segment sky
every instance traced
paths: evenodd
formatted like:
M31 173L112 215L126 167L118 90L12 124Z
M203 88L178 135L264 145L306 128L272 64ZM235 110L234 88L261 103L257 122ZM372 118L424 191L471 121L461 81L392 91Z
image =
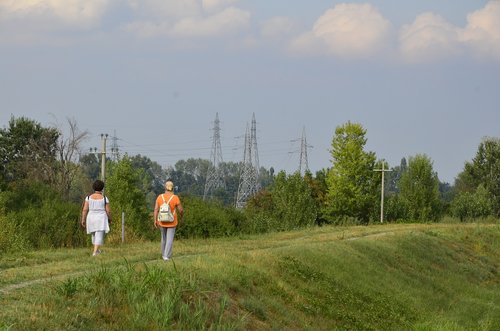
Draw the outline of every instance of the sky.
M166 168L182 158L210 158L215 114L219 115L223 161L242 162L245 131L255 113L260 166L291 172L298 170L301 137L304 129L308 146L308 164L312 173L331 166L331 142L336 128L350 121L361 124L366 130L366 149L393 166L399 165L401 159L424 153L430 158L440 180L451 184L467 162L472 160L483 138L500 136L500 0L423 0L415 1L381 0L349 1L247 0L0 0L0 127L6 127L11 117L27 117L48 126L56 126L65 132L68 118L76 121L80 130L89 132L89 138L82 146L84 151L101 146L100 133L109 133L108 149L114 135L121 153L146 155Z

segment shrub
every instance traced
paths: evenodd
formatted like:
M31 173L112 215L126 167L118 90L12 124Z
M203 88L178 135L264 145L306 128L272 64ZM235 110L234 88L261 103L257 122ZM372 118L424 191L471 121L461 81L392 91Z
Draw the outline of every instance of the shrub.
M452 202L451 207L451 211L453 216L458 217L462 221L469 219L473 219L485 217L491 215L493 211L492 204L490 199L489 192L485 189L483 185L479 185L474 193L466 192L460 193L456 196Z
M299 173L295 173L287 176L283 170L276 177L274 182L269 191L261 192L248 202L246 210L248 218L255 223L249 228L253 228L257 232L278 231L284 231L301 228L314 225L318 214L317 205L312 195L311 189L309 185Z
M239 232L239 228L244 221L242 214L232 208L225 207L219 202L214 201L206 202L199 198L191 196L181 196L181 202L185 210L184 217L181 223L178 227L177 232L180 237L188 238L199 237L203 238L228 236L233 235Z
M79 226L80 212L80 205L63 201L59 195L47 186L39 183L29 183L25 182L11 187L10 191L0 192L0 210L3 215L0 222L0 244L5 250L10 251L24 250L36 248L67 247L75 247L84 245L86 241L85 234Z

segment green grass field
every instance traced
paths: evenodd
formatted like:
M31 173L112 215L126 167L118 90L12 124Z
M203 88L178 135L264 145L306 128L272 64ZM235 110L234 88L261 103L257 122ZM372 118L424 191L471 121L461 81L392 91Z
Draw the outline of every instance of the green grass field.
M95 258L90 257L90 249L62 249L0 257L0 329L7 330L368 330L500 330L500 226L483 224L402 224L359 227L325 227L291 232L214 240L177 240L174 244L174 259L166 263L159 258L159 243L140 243L105 247L103 254Z

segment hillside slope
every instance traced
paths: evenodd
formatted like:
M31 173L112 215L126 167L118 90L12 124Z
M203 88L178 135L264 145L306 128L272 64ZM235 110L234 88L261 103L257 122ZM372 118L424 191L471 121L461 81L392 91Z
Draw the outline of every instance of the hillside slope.
M164 329L201 330L209 329L240 330L403 330L500 330L500 225L417 225L378 225L366 227L327 227L259 236L213 240L179 240L174 243L174 260L166 263L159 259L158 243L138 243L106 248L105 253L97 258L90 258L88 250L59 250L0 257L0 328L12 330L40 329L63 330L125 330L129 329L160 330Z

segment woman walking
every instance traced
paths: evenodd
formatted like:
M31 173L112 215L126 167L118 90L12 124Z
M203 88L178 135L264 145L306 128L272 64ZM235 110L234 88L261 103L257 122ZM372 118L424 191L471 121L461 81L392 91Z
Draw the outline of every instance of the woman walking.
M154 211L154 225L157 229L159 226L161 233L161 252L163 260L168 261L172 255L172 249L176 228L178 224L178 214L181 219L184 213L179 197L173 193L174 185L170 180L165 183L165 193L158 196L156 200Z
M100 246L104 245L104 235L110 231L109 225L111 222L109 202L108 198L103 195L104 182L100 180L96 180L93 184L94 193L86 197L82 211L82 216L81 223L83 227L86 227L87 234L91 234L93 249L92 257L101 254Z

